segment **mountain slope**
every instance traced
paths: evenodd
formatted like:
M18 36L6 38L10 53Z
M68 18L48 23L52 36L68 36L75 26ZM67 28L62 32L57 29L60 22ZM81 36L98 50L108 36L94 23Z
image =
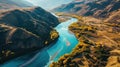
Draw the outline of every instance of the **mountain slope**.
M95 0L97 1L93 0L89 1L90 0L76 0L68 4L60 6L60 7L54 9L53 11L58 12L66 12L67 14L67 12L76 14L86 16L102 17L104 17L108 16L110 12L120 9L120 0Z
M37 6L39 6L47 10L50 10L56 7L62 5L60 4L65 4L70 2L74 0L26 0ZM47 4L47 5L46 6L46 4Z
M15 57L19 56L23 54L28 53L35 50L40 49L46 46L48 46L48 44L52 42L58 38L58 33L52 28L54 27L59 24L59 23L56 17L54 16L50 13L46 11L39 7L32 7L30 8L21 8L6 10L1 10L0 13L0 37L1 35L0 40L0 63L1 63Z

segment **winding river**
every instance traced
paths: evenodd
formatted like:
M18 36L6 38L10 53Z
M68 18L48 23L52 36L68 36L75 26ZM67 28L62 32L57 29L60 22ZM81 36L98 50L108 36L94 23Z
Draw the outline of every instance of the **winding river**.
M67 53L70 53L74 47L75 47L78 42L75 36L71 33L70 32L68 29L68 26L74 22L78 21L76 20L78 19L72 18L67 21L63 22L60 24L55 28L59 33L60 37L59 37L57 42L53 44L52 45L50 48L45 48L39 51L34 52L23 56L17 58L9 61L1 65L0 66L1 67L48 67L48 65L54 61L57 61L60 57L61 56Z

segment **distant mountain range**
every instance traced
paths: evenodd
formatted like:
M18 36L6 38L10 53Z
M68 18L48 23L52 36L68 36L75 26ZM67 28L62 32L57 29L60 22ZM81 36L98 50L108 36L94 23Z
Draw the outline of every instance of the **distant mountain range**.
M37 6L39 6L47 10L50 10L63 4L66 4L72 2L74 0L26 0Z
M100 17L104 17L108 16L110 12L115 11L119 9L120 9L120 0L76 0L68 4L65 4L61 6L54 9L53 10L53 11L58 12L59 12L74 13L79 15L88 16Z
M0 0L0 9L7 9L11 8L24 7L29 7L34 5L29 2L25 0L18 0L20 1L16 0Z

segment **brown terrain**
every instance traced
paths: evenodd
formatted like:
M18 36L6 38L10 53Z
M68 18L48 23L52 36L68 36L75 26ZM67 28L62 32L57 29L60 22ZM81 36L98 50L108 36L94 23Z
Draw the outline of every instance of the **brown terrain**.
M71 3L66 5L62 5L65 6L60 8L60 7L55 9L56 11L58 10L62 10L64 11L57 11L62 13L57 13L57 15L61 16L70 16L78 19L78 21L77 22L72 24L69 26L69 30L73 32L79 41L79 42L77 45L70 54L66 54L60 58L57 62L53 62L50 66L51 67L120 67L120 6L120 0L98 0L94 2L90 1L91 2L85 2L82 5L81 2L83 3L83 1L77 0L76 2L73 2ZM74 10L76 7L80 7L81 8L77 10L79 11L74 11ZM71 8L72 9L68 10L68 6L69 5L69 8ZM84 6L84 8L82 7L80 6ZM74 4L74 7L71 7L73 6ZM67 10L66 8L67 6ZM63 9L64 7L64 10ZM91 9L88 9L89 8ZM70 13L72 14L69 14ZM80 16L81 15L83 16Z
M73 32L79 41L79 43L77 45L70 54L66 54L59 59L58 62L54 62L49 66L52 67L119 67L120 65L120 34L120 26L119 22L110 21L112 18L116 19L116 21L119 20L119 19L120 16L118 16L120 11L117 11L115 15L111 14L109 17L109 18L102 20L104 19L99 19L91 17L85 17L73 15L70 16L77 18L78 18L78 22L74 23L69 26L69 30ZM116 16L119 18L115 18ZM65 15L64 13L63 15ZM111 22L108 22L109 21ZM111 62L112 61L114 62Z
M55 12L60 12L71 13L76 14L82 16L80 15L87 16L102 17L103 18L108 16L110 12L117 10L120 8L120 0L74 0L74 1L68 4L65 4L61 6L54 9L52 10Z

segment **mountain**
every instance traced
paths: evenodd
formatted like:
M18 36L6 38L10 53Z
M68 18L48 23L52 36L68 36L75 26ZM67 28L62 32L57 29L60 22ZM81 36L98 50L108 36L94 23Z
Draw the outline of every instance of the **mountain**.
M16 0L0 0L0 9L8 9L12 8L25 7L29 7L34 5L29 2L25 0L18 0L20 1Z
M42 49L44 47L49 46L47 45L54 41L58 38L58 33L52 28L59 24L59 22L57 18L50 13L46 11L39 7L30 7L28 8L19 8L3 10L0 11L0 52L1 50L0 59L0 63L1 63L15 57L17 57L26 53L28 53L35 50Z
M120 0L76 0L68 4L65 4L61 6L54 9L52 10L56 12L61 12L72 13L85 16L89 16L100 17L107 17L108 16L110 12L120 9Z
M26 0L29 2L37 6L39 6L47 10L50 10L61 5L62 4L66 4L73 1L74 0Z

